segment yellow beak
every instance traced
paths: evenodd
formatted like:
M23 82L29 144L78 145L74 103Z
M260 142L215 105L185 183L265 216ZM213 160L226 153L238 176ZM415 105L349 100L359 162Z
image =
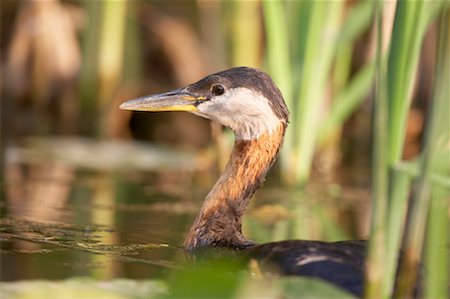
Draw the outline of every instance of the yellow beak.
M202 96L196 96L182 89L179 89L168 92L154 95L146 96L130 100L125 102L121 104L119 108L123 110L144 111L151 111L155 112L162 111L185 111L192 112L197 111L197 105L201 102L207 100L207 98Z

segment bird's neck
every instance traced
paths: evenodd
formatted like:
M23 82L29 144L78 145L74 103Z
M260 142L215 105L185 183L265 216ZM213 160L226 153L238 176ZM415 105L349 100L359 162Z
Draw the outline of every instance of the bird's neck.
M244 238L241 231L242 217L248 206L250 199L263 182L267 172L274 162L282 143L286 126L285 122L280 121L279 125L274 131L260 135L257 139L249 140L236 140L229 162L221 176L207 196L200 212L189 232L184 242L184 247L189 250L203 246L223 246L233 248L244 248L253 244Z

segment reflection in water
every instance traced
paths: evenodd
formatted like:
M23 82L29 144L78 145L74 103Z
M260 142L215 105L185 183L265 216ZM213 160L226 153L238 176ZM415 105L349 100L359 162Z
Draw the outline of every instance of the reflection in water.
M134 182L109 173L95 174L80 174L73 181L74 172L70 167L32 166L16 166L9 169L8 183L6 185L7 200L1 202L1 211L2 217L0 221L2 266L0 276L2 280L13 280L29 278L64 278L76 275L87 275L102 279L117 277L131 277L142 278L161 276L165 270L179 266L170 261L178 254L179 249L168 244L176 244L177 234L159 235L162 228L170 230L166 222L176 223L172 219L180 214L180 202L173 203L173 210L170 202L155 202L160 199L160 195L146 196L142 181ZM152 219L166 219L158 226L152 225ZM122 194L129 194L135 203L127 204L128 199ZM133 219L133 221L117 221L122 219ZM122 192L117 191L119 187L126 190ZM63 180L64 174L71 174ZM149 244L149 239L156 242ZM116 206L116 200L121 203ZM193 208L187 208L188 213Z
M60 221L61 214L53 213L51 209L59 209L64 207L69 197L74 176L74 171L72 167L63 164L55 163L50 163L42 165L26 165L10 164L7 170L8 182L6 190L9 206L8 211L9 215L20 218L24 218L45 221Z
M91 213L91 223L100 224L110 227L116 227L115 222L114 208L115 201L114 194L114 187L112 179L109 174L102 174L97 179L97 183L93 191L92 202L94 206L105 206L113 207L110 209L93 209ZM98 254L92 256L92 263L101 265L101 267L92 268L92 276L101 279L109 279L118 276L119 272L118 265L113 262L110 258L104 255ZM104 243L114 245L118 244L118 235L114 233L98 232L100 237Z

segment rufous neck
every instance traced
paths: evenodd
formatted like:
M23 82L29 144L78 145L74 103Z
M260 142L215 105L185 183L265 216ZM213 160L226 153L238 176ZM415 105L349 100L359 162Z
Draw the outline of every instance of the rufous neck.
M207 196L200 212L189 232L183 245L187 249L192 249L203 246L222 246L236 248L242 248L253 244L244 238L241 231L242 219L251 198L264 181L267 172L274 162L282 143L286 124L280 121L280 125L272 132L263 134L256 139L250 140L236 140L229 162L221 176Z

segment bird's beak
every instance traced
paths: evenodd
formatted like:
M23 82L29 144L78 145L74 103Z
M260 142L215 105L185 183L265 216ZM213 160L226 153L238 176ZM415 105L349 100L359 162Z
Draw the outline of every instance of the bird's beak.
M186 111L190 112L197 111L197 105L201 102L207 100L204 96L198 96L191 93L183 89L178 89L168 92L154 95L146 96L130 100L125 102L121 104L119 108L123 110L146 111Z

